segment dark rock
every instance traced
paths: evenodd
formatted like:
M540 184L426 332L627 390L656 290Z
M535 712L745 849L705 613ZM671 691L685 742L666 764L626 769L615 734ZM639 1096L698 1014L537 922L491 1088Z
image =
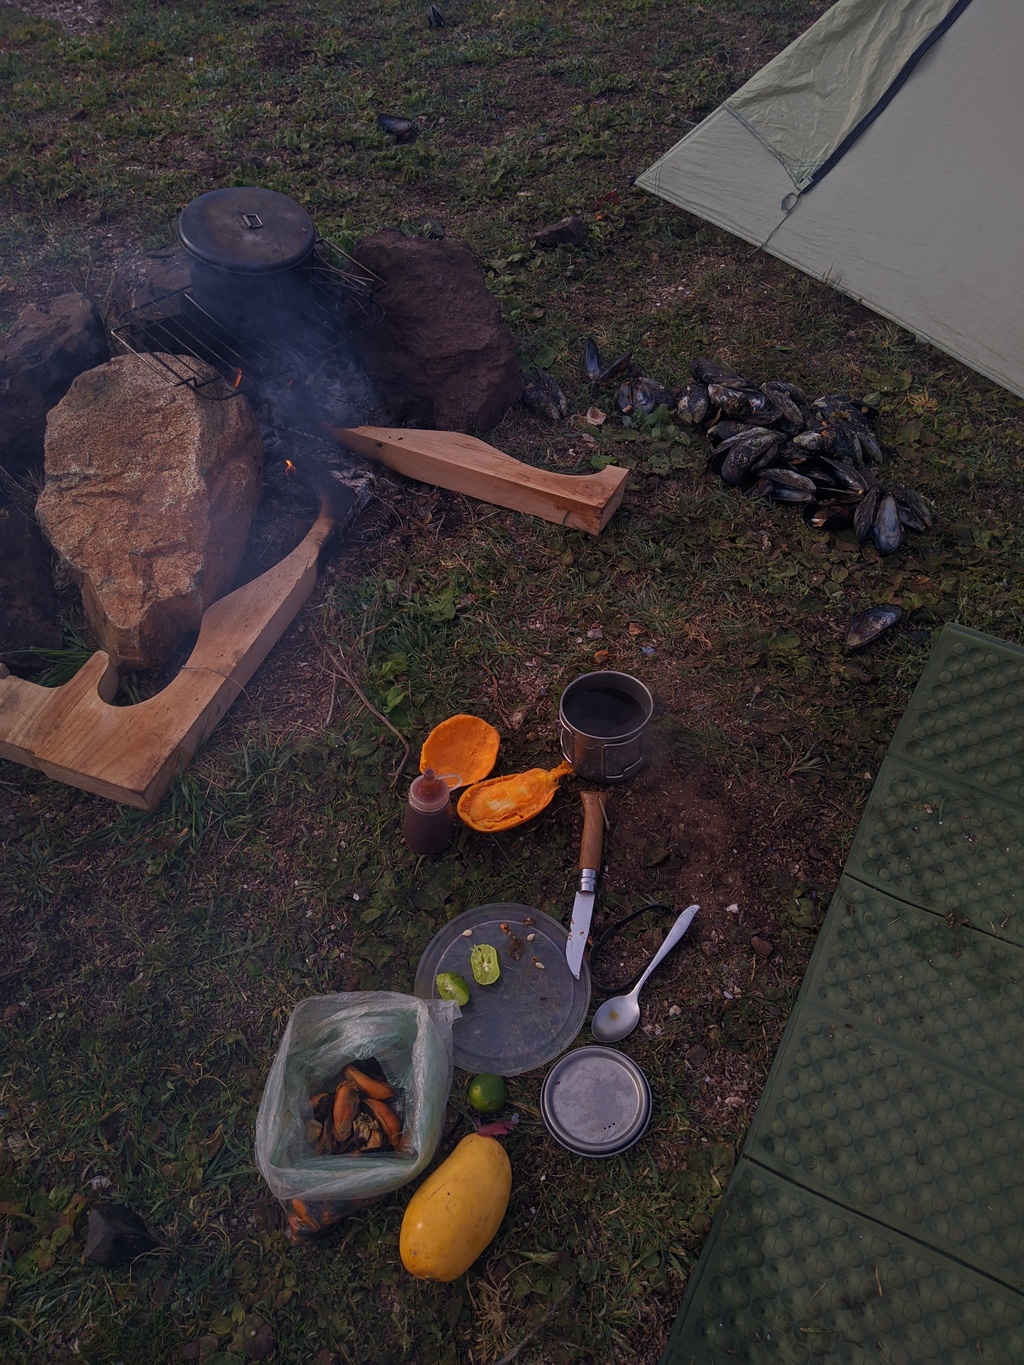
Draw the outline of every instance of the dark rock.
M61 634L56 624L56 598L52 577L52 554L34 518L14 506L0 508L0 662L19 674L32 672L42 666L39 660L24 651L31 649L59 649L62 643Z
M118 270L112 284L110 314L112 325L117 326L127 315L187 288L191 282L188 258L182 247L167 247L131 260Z
M545 248L552 248L560 245L581 246L588 236L588 227L579 216L570 216L540 230L535 236L534 245Z
M766 958L772 956L774 949L773 944L768 940L762 937L756 935L751 937L750 941L750 945L758 955Z
M270 1360L277 1345L272 1325L259 1315L251 1312L246 1318L238 1336L238 1345L248 1358L259 1361Z
M158 1244L143 1222L131 1209L119 1204L97 1204L89 1210L84 1256L104 1266L116 1266L154 1249Z
M183 1361L201 1361L218 1350L219 1344L219 1338L212 1334L205 1334L182 1347L177 1358Z
M385 282L375 297L383 308L384 319L361 332L357 340L361 361L396 422L443 430L486 431L495 426L522 394L523 384L511 332L502 319L499 304L487 288L482 269L470 250L462 243L405 236L395 229L388 229L361 242L353 253L355 259Z
M108 360L111 351L102 316L93 302L84 295L70 292L42 305L28 307L20 312L10 333L0 341L0 411L5 415L0 430L0 467L17 479L42 468L46 414L62 398L77 375Z

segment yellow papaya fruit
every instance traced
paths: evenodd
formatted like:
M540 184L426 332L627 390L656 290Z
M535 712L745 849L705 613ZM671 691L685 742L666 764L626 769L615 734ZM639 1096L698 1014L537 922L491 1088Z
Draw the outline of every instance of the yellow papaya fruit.
M448 1158L417 1189L406 1208L400 1232L400 1256L405 1269L417 1278L445 1282L455 1280L473 1264L495 1235L507 1209L511 1188L511 1165L503 1146L495 1138L473 1133L462 1139Z

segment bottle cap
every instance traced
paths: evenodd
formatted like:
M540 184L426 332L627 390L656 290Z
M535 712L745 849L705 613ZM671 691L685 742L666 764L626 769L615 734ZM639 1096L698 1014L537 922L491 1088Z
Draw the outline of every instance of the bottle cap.
M444 778L436 776L432 768L427 768L422 775L414 779L410 787L410 799L417 809L426 812L440 810L448 805L450 798L449 788Z

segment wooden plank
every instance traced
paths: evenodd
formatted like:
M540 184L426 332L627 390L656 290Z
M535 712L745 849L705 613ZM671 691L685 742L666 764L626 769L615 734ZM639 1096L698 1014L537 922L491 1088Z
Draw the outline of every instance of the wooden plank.
M378 462L407 477L459 492L486 502L594 534L601 532L622 501L628 470L613 466L587 475L567 475L534 468L465 433L367 426L346 429L327 425L326 432L355 453Z
M219 722L295 616L316 583L319 553L338 523L337 512L325 499L316 522L296 549L261 576L215 602L204 613L194 650L175 678L157 695L133 706L110 706L119 676L105 651L94 654L67 684L52 689L14 677L0 664L0 756L27 765L71 786L148 811L156 809L175 777Z

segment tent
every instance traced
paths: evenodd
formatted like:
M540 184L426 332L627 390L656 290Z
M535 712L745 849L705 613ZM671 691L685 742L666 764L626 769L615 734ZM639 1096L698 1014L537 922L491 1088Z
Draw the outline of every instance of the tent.
M770 252L815 278L828 283L1015 393L1024 397L1024 275L1020 253L1024 228L1024 19L1019 0L842 0L638 178L638 185Z

